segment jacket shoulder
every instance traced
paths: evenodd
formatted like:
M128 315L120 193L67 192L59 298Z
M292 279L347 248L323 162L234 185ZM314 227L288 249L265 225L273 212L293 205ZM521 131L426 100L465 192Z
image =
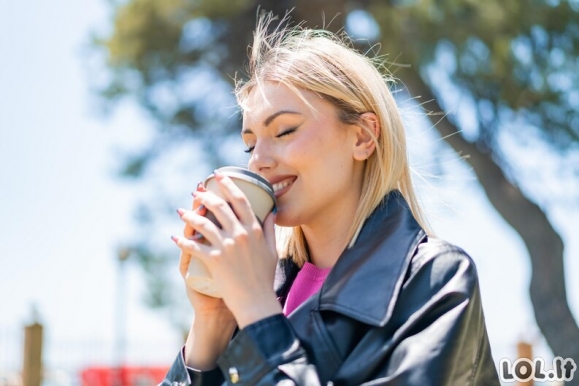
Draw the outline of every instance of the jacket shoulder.
M427 276L431 285L442 286L452 283L454 286L461 287L468 292L472 292L478 285L478 276L475 262L463 249L453 244L435 237L427 236L424 241L417 246L416 251L411 260L409 269L407 275L407 281L418 276Z

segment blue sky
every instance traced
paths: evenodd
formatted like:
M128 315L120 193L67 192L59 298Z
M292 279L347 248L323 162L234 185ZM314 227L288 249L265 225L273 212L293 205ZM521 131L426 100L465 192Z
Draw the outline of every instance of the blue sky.
M104 1L11 2L1 0L0 5L0 53L2 60L0 75L0 243L0 328L16 332L29 318L32 303L37 305L41 319L46 325L47 361L59 361L80 344L93 345L92 356L103 362L114 360L111 343L114 338L116 275L115 255L118 246L134 227L131 218L131 208L137 194L134 188L117 180L114 173L118 158L118 150L142 141L143 133L139 128L149 127L141 114L128 104L108 119L99 116L89 89L89 77L84 52L90 29L102 30L107 21ZM139 348L152 346L148 353L135 354L137 359L160 362L172 360L178 347L177 335L164 320L143 307L140 277L136 270L130 268L128 273L129 293L128 309L129 339L138 342Z
M46 326L46 363L60 366L64 363L110 363L114 358L116 275L115 253L122 240L133 233L132 208L141 193L138 188L117 179L114 174L120 149L137 146L147 136L151 125L135 106L124 102L108 120L99 116L89 89L89 78L100 74L86 70L85 48L90 30L106 31L108 21L105 1L94 0L20 1L0 0L0 342L0 366L18 366L19 362L3 351L3 336L16 334L30 318L31 305L35 303ZM478 267L484 306L495 359L514 356L516 341L521 338L535 340L540 355L551 356L538 336L527 294L529 264L521 242L489 205L469 170L447 152L440 161L449 172L443 183L421 190L432 222L439 236L459 245L472 255ZM128 298L129 361L135 363L166 363L172 360L180 344L178 335L163 318L142 305L143 284L139 271L130 265L127 278ZM579 224L577 208L570 210L553 204L548 213L566 242L566 263L569 300L576 317L579 313L579 285L568 272L579 272L579 240L572 238L573 224ZM421 154L440 150L431 144L437 140L430 129L413 129L409 143ZM430 163L429 158L419 154L418 163ZM85 352L82 358L72 352ZM175 230L181 229L176 219Z

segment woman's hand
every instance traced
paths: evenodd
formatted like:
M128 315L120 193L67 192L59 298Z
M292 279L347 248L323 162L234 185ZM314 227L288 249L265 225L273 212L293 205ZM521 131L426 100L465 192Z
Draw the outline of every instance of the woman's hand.
M221 299L204 295L194 290L186 284L187 295L195 311L195 318L185 346L185 359L188 366L201 370L209 370L215 367L217 358L227 347L236 325L233 315ZM186 276L192 255L181 247L179 269L184 281ZM186 222L183 233L183 239L190 240L196 238L195 230ZM193 200L192 213L201 216L205 216L206 210L197 200ZM205 191L200 183L197 187L197 191ZM184 213L179 209L180 214Z
M181 217L190 228L201 234L212 245L206 245L187 238L176 238L175 241L184 253L200 259L206 266L218 286L226 306L233 314L240 328L264 318L281 312L281 307L273 289L273 284L277 259L274 229L275 214L269 214L264 221L263 230L253 212L248 200L241 190L228 177L216 172L215 178L226 200L222 199L210 192L195 192L195 200L213 213L221 225L222 229L195 211L178 210Z
M222 299L204 295L192 289L190 286L186 285L186 289L187 295L197 315L202 317L217 312L230 313ZM182 248L181 251L179 266L179 270L184 280L185 280L192 255L186 250ZM183 232L184 239L193 240L199 238L200 235L186 222ZM192 205L192 212L200 216L205 216L207 209L201 205L195 198ZM204 192L205 190L202 184L199 182L196 192ZM185 211L180 208L178 212L181 217L183 212Z

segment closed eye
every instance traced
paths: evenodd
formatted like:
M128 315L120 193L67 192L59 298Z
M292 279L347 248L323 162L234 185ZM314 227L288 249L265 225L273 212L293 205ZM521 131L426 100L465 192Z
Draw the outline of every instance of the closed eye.
M280 137L286 136L295 132L297 128L298 127L294 127L286 130L277 135L276 134L276 138L282 138ZM254 149L255 146L251 146L244 150L245 153L251 153Z
M276 136L278 138L288 135L296 131L297 127L296 127L285 130Z

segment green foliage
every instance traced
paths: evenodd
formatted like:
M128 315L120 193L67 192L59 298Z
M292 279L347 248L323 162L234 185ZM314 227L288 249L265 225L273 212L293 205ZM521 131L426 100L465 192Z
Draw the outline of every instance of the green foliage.
M117 69L132 69L139 73L145 81L152 82L158 77L169 75L178 62L178 45L183 25L187 19L183 13L184 2L177 0L166 1L144 0L135 0L125 4L118 9L115 21L115 32L106 43L109 54L108 62L111 67Z
M546 141L558 149L576 148L579 141L579 103L577 91L579 84L579 15L577 2L487 0L483 1L457 0L436 0L409 2L400 2L398 6L387 6L384 1L372 1L369 9L382 29L382 44L384 52L399 56L398 61L412 64L412 71L423 74L423 69L435 63L441 48L452 56L453 62L447 69L455 84L472 96L474 101L488 101L493 109L493 120L480 127L480 140L492 148L498 145L493 142L501 123L500 108L506 108L525 116L527 123L541 129ZM437 90L437 80L426 78L432 89ZM400 77L414 76L402 73Z
M578 92L579 17L577 1L432 0L387 2L376 0L368 2L367 9L380 26L382 51L411 66L409 70L399 72L400 78L422 76L437 93L437 79L429 79L424 70L435 63L442 49L453 59L447 70L456 85L470 94L475 101L483 101L487 112L492 107L492 119L480 127L479 140L492 149L501 118L498 112L504 107L525 116L526 122L539 128L549 143L560 149L576 146L579 139L579 97ZM162 123L161 127L177 126L195 131L207 122L200 121L196 115L197 101L179 96L179 85L184 83L183 76L203 68L213 69L216 83L230 84L237 71L242 68L255 19L257 2L250 0L220 1L204 0L130 0L117 9L114 24L114 32L104 43L108 53L108 63L113 79L101 94L106 98L112 99L122 95L132 95ZM172 110L158 104L156 91L167 84L173 84L178 106ZM297 21L309 15L300 15L300 1L286 1L286 7L297 6L293 14ZM264 9L280 8L278 3L271 1L262 5ZM235 127L224 119L222 124L231 128ZM201 93L213 93L214 89L206 88ZM146 157L141 164L129 167L146 166ZM479 122L485 113L479 112Z
M198 41L188 45L186 33L189 23L197 21L212 20L205 24L210 33L218 34L219 27L215 21L235 15L252 5L250 0L219 1L211 0L188 1L184 0L133 0L125 3L117 9L114 24L114 33L103 42L108 52L108 64L111 70L121 76L116 77L110 88L127 92L140 93L147 87L152 87L158 82L177 79L181 71L186 71L211 55L210 51L218 51L219 47L215 45L210 46ZM208 33L193 38L212 40ZM118 83L123 83L124 87L119 87ZM135 82L134 76L140 78Z
M498 135L506 120L516 115L522 126L534 126L546 143L561 151L577 149L579 141L579 2L575 0L389 0L363 0L358 4L342 0L332 0L332 9L340 8L346 12L362 8L374 19L380 30L380 53L406 65L395 73L404 82L418 79L427 83L434 95L445 95L444 83L429 70L436 68L469 98L474 106L479 129L475 139L481 147L500 157ZM214 167L224 161L216 144L239 134L239 116L220 107L234 105L230 92L234 79L243 68L258 6L282 15L286 9L295 8L292 14L294 21L309 20L322 13L324 6L316 7L306 0L128 0L116 9L113 33L99 43L106 51L111 80L100 95L113 102L124 96L135 98L156 121L162 141L153 141L150 148L129 159L123 169L123 176L141 178L146 177L148 161L165 151L164 143L181 141L186 136L197 140L206 153L206 158ZM166 261L164 257L159 260L146 248L153 248L144 241L139 253L141 264L153 276ZM161 306L170 300L161 282L151 282L153 306ZM330 26L336 31L343 26L334 24ZM326 14L328 21L334 15Z

